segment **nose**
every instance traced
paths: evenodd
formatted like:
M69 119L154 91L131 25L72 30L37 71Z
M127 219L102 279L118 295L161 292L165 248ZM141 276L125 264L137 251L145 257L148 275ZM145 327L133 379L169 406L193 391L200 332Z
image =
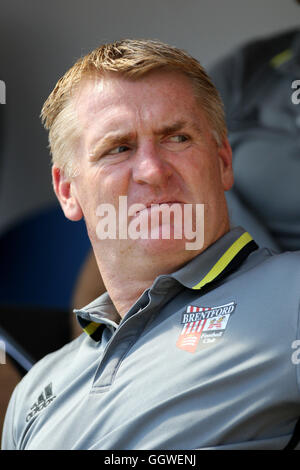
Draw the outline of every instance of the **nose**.
M166 188L169 182L169 180L172 174L172 168L164 156L162 150L157 147L154 143L148 143L137 149L135 157L133 162L132 175L134 181L139 184L147 184L155 187Z

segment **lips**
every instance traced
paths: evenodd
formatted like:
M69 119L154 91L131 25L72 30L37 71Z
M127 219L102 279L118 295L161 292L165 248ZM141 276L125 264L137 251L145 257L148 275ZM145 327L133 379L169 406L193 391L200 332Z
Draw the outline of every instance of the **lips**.
M144 210L152 209L152 210L164 204L170 206L174 205L175 204L182 204L182 202L177 200L168 200L162 201L161 200L157 201L156 200L146 203L140 203L142 204L146 207L136 212L136 216Z
M142 203L147 208L151 207L153 205L159 205L166 204L170 205L178 203L178 204L182 204L182 201L174 200L170 199L167 199L163 200L151 200L150 202Z

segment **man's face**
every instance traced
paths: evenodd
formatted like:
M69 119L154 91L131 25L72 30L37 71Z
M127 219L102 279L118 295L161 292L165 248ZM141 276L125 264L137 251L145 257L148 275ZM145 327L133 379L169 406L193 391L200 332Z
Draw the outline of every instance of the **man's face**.
M129 240L99 240L96 233L99 216L96 209L103 203L115 206L118 216L119 196L127 196L127 206L137 203L146 205L165 203L193 204L205 204L204 230L205 238L203 250L228 230L227 209L223 192L232 186L231 151L227 141L218 147L213 137L205 115L195 98L190 80L179 72L155 71L135 81L113 75L84 82L75 100L82 137L75 159L79 166L78 175L72 180L70 195L77 210L76 217L64 208L66 216L75 220L79 214L84 216L95 252L106 254L109 249L112 256L140 254L161 260L171 254L183 264L199 252L185 250L185 240L147 239ZM148 208L143 215L149 217Z

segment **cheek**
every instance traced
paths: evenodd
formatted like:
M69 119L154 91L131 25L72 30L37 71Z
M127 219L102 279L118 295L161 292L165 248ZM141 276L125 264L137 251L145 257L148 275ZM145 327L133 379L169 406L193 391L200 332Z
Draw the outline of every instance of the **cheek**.
M224 193L220 169L217 159L215 159L213 155L209 155L208 158L196 159L191 159L182 169L182 174L185 182L185 186L190 193L192 200L197 203L205 203L206 216L208 212L214 211L216 206L223 205Z
M128 191L128 172L125 168L125 165L119 166L115 166L97 167L90 169L89 173L80 183L81 190L80 195L80 200L82 203L82 209L87 223L94 225L98 222L97 210L101 204L110 204L118 211L120 195L127 195Z
M184 161L180 165L180 172L183 177L188 185L192 188L198 188L202 193L204 188L209 188L213 185L217 185L220 180L220 169L218 165L216 160L211 156L213 158L198 155Z

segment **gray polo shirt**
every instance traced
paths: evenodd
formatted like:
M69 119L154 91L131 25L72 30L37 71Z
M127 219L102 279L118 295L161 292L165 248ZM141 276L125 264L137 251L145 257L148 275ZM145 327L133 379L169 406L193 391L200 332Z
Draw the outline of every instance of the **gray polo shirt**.
M248 233L236 227L181 269L170 275L160 275L144 293L121 321L108 295L103 295L77 313L86 332L58 351L47 356L34 366L15 389L8 408L3 435L3 449L275 449L282 449L290 438L300 413L299 373L300 351L297 341L299 337L300 253L273 254L268 249L258 249Z

